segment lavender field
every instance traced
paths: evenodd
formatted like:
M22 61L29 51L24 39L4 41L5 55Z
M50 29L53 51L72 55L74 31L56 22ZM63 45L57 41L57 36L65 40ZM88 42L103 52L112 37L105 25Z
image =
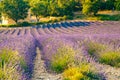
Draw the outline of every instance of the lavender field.
M10 28L1 28L0 31L0 50L5 49L11 49L17 51L19 54L24 59L25 63L25 65L23 64L20 70L24 70L22 72L22 77L21 75L20 80L68 80L120 80L120 23L119 21L91 22L76 21L73 21L69 22L64 22L58 23L46 24L35 26L30 27ZM37 55L37 48L39 48L41 57L39 58L44 61L46 72L47 74L51 74L55 77L50 77L47 75L43 77L41 72L40 75L34 76L34 62ZM55 78L57 74L59 77ZM3 80L7 80L8 79L4 79L0 78Z

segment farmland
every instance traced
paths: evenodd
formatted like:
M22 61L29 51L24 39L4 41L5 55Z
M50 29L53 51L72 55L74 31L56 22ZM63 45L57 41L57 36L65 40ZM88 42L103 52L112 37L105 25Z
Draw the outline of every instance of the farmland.
M37 78L39 77L39 80L45 80L47 79L52 80L105 80L120 80L120 28L120 22L118 21L106 21L102 22L96 21L97 22L79 21L68 21L70 22L65 22L46 24L29 27L9 28L1 28L0 31L0 50L5 49L10 49L18 52L20 56L24 59L24 64L22 64L22 67L19 63L19 67L21 67L20 71L23 70L21 77L22 80L29 80L33 79L34 80L38 80ZM37 55L42 56L37 60L43 60L44 68L46 71L44 76L42 76L42 73L37 73L38 71L35 73L35 65L34 63L36 59L34 58L39 57ZM71 70L76 71L75 74L71 74L71 76L69 75L70 71ZM81 72L77 72L79 68L83 70ZM54 75L59 76L58 79L54 77L53 78ZM36 74L39 74L39 76L36 76ZM53 75L52 77L50 76L48 75ZM41 65L43 64L39 64L39 66Z

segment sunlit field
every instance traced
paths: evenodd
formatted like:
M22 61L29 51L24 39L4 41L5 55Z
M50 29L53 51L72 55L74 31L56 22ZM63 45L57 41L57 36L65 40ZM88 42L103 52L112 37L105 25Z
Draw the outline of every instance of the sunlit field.
M88 22L76 21L72 21L70 22L66 22L42 25L31 28L32 27L24 28L13 28L1 29L0 32L0 50L1 55L0 57L2 61L0 62L1 66L1 69L0 78L6 80L8 76L6 75L10 75L10 78L18 77L19 78L29 79L31 78L33 73L34 73L34 61L37 54L41 54L41 59L44 60L44 63L48 72L46 73L57 75L57 74L61 74L59 79L68 80L94 80L92 79L101 80L105 80L103 79L112 80L119 80L120 72L119 74L120 62L120 35L119 37L120 31L120 23L112 21L113 22ZM8 66L6 67L17 71L11 72L14 74L22 74L20 75L11 75L11 73L6 73L9 71L3 71L3 66L9 65L11 64L15 65L16 64L18 65L16 67ZM12 59L13 58L17 58L17 56L21 58L20 61L21 62L17 61L13 64ZM40 51L40 53L35 52L37 47ZM17 55L13 55L16 54L17 51ZM13 50L12 52L10 51Z

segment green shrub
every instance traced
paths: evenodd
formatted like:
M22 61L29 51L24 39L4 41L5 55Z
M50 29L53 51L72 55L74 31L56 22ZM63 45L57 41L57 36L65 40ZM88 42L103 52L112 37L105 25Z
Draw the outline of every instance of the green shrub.
M68 19L73 20L73 16L68 15L67 18Z
M28 66L23 58L22 57L18 60L20 61L20 65L21 69L23 69L25 73L29 72L29 70Z
M101 52L99 56L99 61L102 63L106 64L117 67L120 67L120 51L108 51L106 52Z
M99 74L92 71L89 71L82 74L86 75L81 79L79 80L103 80L103 77L99 75Z
M28 26L32 25L28 22L24 21L25 22L21 22L16 25L20 26Z
M52 19L52 23L58 22L58 19L54 19L53 21Z
M96 57L100 63L102 63L116 67L120 67L120 51L114 50L116 49L111 49L109 45L109 47L105 45L99 43L95 43L91 42L87 45L88 47L88 52L92 57Z
M51 60L51 67L53 71L57 72L61 72L65 69L67 68L70 63L74 62L74 57L75 53L74 49L68 46L63 46L65 47L60 47L57 51L55 55L54 54Z
M20 57L18 53L18 52L10 50L4 49L5 50L1 50L0 53L0 80L20 80L21 76L22 76L21 72L17 71L18 66L20 62L19 63Z
M115 6L116 10L119 10L120 12L120 1L118 0L115 2Z
M108 47L104 45L99 43L93 42L91 42L87 44L88 49L88 53L92 56L95 56L93 55L97 56L99 53L99 52L103 51Z
M81 16L77 16L76 18L81 18Z

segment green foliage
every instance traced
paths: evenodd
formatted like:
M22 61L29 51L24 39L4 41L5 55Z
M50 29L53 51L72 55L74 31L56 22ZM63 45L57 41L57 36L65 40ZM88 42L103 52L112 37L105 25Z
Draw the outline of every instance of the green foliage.
M104 3L106 3L105 6L106 4L106 9L109 10L113 10L115 8L114 3L115 5L115 0L108 0Z
M28 9L31 13L29 14L36 16L37 21L38 23L41 17L42 16L46 17L47 16L64 16L62 17L66 16L67 17L63 20L69 19L73 20L73 14L74 16L73 12L76 11L81 11L82 9L82 13L86 15L83 15L87 17L85 17L84 17L80 15L79 18L82 18L87 19L88 15L89 16L93 15L92 16L92 18L88 18L90 19L94 19L93 16L94 17L96 17L95 20L120 20L119 15L96 15L99 10L112 10L117 9L115 10L120 10L120 0L63 0L65 1L61 0L11 0L13 1L8 0L4 0L0 1L0 17L1 19L1 15L5 15L4 16L12 19L16 22L21 19L25 19L28 15ZM25 25L28 25L26 22ZM50 21L53 22L55 21ZM30 7L30 11L29 9Z
M53 1L51 0L49 3L49 7L47 8L49 8L48 12L49 10L48 14L51 16L56 16L61 15L61 11L60 13L61 10L59 6L58 5L58 1L56 0L57 1Z
M64 0L58 0L58 5L60 9L60 14L61 16L68 15L73 15L73 8L75 5L75 1L73 0L68 0L70 1L66 0L62 1Z
M120 0L117 0L115 3L116 10L120 10Z
M62 75L64 80L95 80L93 79L98 80L102 80L102 78L98 73L94 71L93 67L88 63L83 61L82 62L76 61L74 56L75 56L76 53L71 47L65 46L63 47L62 47L58 49L56 54L54 55L53 56L51 62L51 66L52 70L54 70L56 72L63 72Z
M98 74L94 72L90 71L84 73L85 77L84 77L80 80L103 80L102 76L101 76Z
M63 17L64 20L67 20L67 16L65 14Z
M0 27L25 27L29 26L27 27L32 26L39 25L47 23L52 23L62 21L64 20L64 16L63 18L55 19L56 20L43 21L34 23L30 23L25 21L26 22L19 22L16 24L4 25L0 25Z
M68 15L67 18L69 20L73 20L73 16Z
M92 15L90 14L96 15L96 14L99 10L100 4L99 6L100 0L85 0L82 2L83 8L82 10L83 14L88 15Z
M98 20L102 20L115 21L120 21L120 14L112 15L103 14L99 14L96 16L100 19Z
M100 10L107 10L106 7L106 2L105 1L101 1L100 4Z
M12 19L17 23L19 21L17 20L24 19L27 17L28 11L29 8L28 3L23 0L3 0L1 4L3 5L3 11L2 12L7 16Z
M63 20L68 20L66 19L70 20L73 20L73 16L68 15L64 15L63 18Z
M91 6L92 6L90 1L89 0L85 0L85 2L83 2L83 9L82 10L83 14L87 15L91 12L90 11Z
M32 25L28 22L24 21L25 22L20 22L16 25L21 26L28 26Z
M0 24L2 20L2 13L0 11Z
M31 0L30 2L29 0L30 8L30 9L33 15L35 15L37 19L38 22L39 20L41 15L42 16L47 16L48 12L47 13L48 7L48 2L46 1L35 0Z
M88 53L92 56L96 57L97 58L99 62L109 65L116 67L120 67L120 51L114 50L113 50L109 47L102 44L96 43L89 43L88 46Z
M75 4L75 2L76 1L72 0L67 1L69 0L64 0L64 3L63 0L48 0L50 1L44 0L32 0L30 1L31 11L38 19L39 21L40 16L60 16L69 15L73 15L73 6L75 6L74 2Z
M74 11L81 11L82 9L82 0L75 0L73 8Z
M75 17L83 20L96 20L107 21L105 20L110 21L120 21L120 14L116 14L116 11L114 15L114 12L113 15L109 14L98 14L95 16L87 16L82 14Z
M24 27L28 26L37 25L37 23L33 23L25 22L19 22L16 24L4 25L0 25L0 27Z
M20 58L19 54L17 52L10 50L3 49L5 50L1 50L0 53L0 80L19 80L21 78L22 74L21 73L17 71L17 68L20 62L19 63Z
M91 42L87 44L88 49L88 53L93 56L93 55L97 56L98 52L104 51L104 50L108 47L104 45L99 43L93 42Z
M74 62L74 58L75 52L72 48L68 46L64 46L64 47L59 48L56 53L57 54L53 55L51 62L50 60L51 64L51 67L53 71L58 72L58 73L63 71L63 70L67 68L70 63Z
M117 67L120 67L120 51L108 51L106 52L101 52L99 55L99 61L102 63L106 64Z
M0 1L0 21L1 23L2 13L2 5Z
M100 6L100 10L113 10L115 7L115 5L114 5L116 1L117 0L108 0L104 1L106 0L101 0Z

